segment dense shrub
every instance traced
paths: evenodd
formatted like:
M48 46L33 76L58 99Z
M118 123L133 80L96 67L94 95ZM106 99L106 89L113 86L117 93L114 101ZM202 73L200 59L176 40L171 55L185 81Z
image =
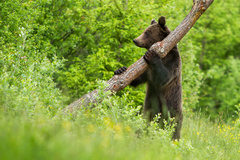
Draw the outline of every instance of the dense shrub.
M62 94L59 89L69 98L66 105L89 91L94 89L98 86L96 79L107 80L113 76L113 71L123 66L129 66L143 55L146 50L136 47L131 40L135 38L149 25L152 18L156 19L161 15L167 16L167 26L173 30L183 19L191 8L192 1L168 1L164 0L154 1L133 0L125 1L116 0L99 1L67 0L59 1L41 0L31 1L25 0L9 1L3 0L0 4L1 19L0 26L1 47L0 52L0 71L1 87L0 91L2 96L1 103L10 108L22 103L28 108L40 102L45 106L49 105L62 106ZM202 110L215 117L218 113L223 111L225 115L234 115L235 107L240 101L237 95L239 91L239 83L237 78L239 74L239 59L238 55L239 45L238 31L239 27L239 19L237 6L239 2L235 0L234 3L228 0L223 2L215 2L199 20L179 44L183 65L183 98L185 110ZM120 96L129 91L129 100L134 100L136 106L143 104L145 91L144 85L135 89L128 87L117 94Z
M40 23L43 15L42 7L40 1L35 2L27 1L28 2L20 1L3 1L1 4L1 12L0 35L1 39L0 43L1 47L0 54L0 105L4 107L7 110L20 110L32 112L36 106L40 106L63 107L63 97L59 89L57 89L54 81L53 80L53 74L57 72L58 68L62 65L62 61L55 56L56 52L56 49L44 35L47 28L48 27Z

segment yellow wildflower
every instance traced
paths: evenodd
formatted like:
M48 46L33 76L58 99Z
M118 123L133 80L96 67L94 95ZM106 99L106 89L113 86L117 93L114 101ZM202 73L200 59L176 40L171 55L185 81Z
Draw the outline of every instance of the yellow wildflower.
M94 133L92 132L96 132L96 129L94 125L93 124L89 124L91 125L88 125L87 129L88 131Z
M70 130L71 126L71 123L68 121L64 121L62 124L63 128L68 129L66 130Z

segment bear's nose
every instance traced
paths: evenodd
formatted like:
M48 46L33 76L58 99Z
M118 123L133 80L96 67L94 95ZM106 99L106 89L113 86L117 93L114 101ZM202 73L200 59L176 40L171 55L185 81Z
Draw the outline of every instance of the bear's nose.
M137 42L134 38L133 42L136 44Z

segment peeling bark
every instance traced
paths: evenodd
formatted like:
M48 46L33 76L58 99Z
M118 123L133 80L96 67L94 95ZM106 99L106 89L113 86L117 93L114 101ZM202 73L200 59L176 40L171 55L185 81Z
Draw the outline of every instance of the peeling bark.
M193 0L193 5L191 10L189 13L177 28L168 35L163 41L153 44L149 50L153 50L159 54L160 58L164 58L171 49L182 39L200 17L207 9L213 2L215 0ZM114 75L111 79L107 81L108 86L105 90L105 92L109 90L113 92L117 92L123 89L146 70L148 69L148 65L143 58L142 56L141 58L129 67L127 69L123 74L119 75ZM96 101L96 97L98 93L98 89L91 92L87 94L86 94L79 99L75 101L68 106L67 106L66 110L68 110L71 112L75 111L80 108L79 107L88 105L90 103L95 103Z

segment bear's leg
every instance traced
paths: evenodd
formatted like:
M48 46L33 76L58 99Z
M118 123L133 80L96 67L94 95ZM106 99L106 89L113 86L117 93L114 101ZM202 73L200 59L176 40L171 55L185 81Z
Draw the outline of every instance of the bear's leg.
M181 137L181 131L183 118L182 113L178 113L180 114L176 116L175 119L176 124L174 133L173 134L172 139L175 140L179 140Z

